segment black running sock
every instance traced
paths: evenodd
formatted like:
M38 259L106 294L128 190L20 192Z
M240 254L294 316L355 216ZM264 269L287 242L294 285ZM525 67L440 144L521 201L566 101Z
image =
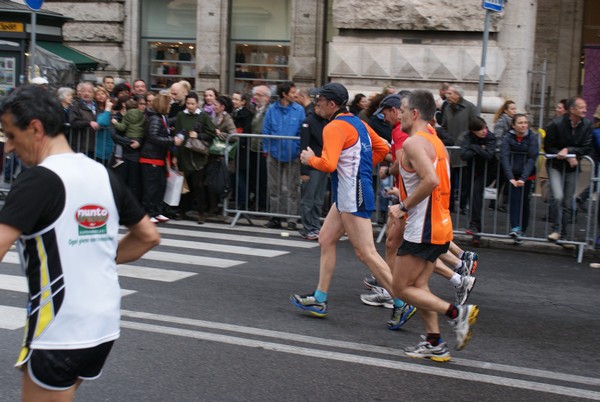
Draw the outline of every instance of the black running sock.
M451 303L448 309L445 314L445 315L451 319L455 319L458 317L459 313L458 309L457 309L456 305L452 304Z
M441 340L441 337L439 333L428 333L426 339L426 341L430 343L434 347L439 345Z

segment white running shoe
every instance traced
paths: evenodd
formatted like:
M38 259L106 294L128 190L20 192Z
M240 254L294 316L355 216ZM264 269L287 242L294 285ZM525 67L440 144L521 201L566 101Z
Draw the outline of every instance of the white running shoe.
M457 306L459 313L457 318L449 322L454 328L456 336L457 342L455 349L460 350L464 348L470 340L472 336L471 326L475 324L479 311L478 305L459 305Z
M463 276L461 279L461 284L455 288L456 296L456 304L462 305L466 302L475 284L476 278L471 276Z
M383 288L378 286L374 286L371 293L367 294L363 294L360 296L362 303L373 306L380 306L391 309L394 307L393 300L387 291Z

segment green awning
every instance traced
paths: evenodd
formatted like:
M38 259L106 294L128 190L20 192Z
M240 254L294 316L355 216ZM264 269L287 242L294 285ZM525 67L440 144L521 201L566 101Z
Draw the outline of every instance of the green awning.
M97 59L71 47L55 42L37 41L35 44L58 56L75 64L78 70L96 70L100 64L100 66L104 66L108 64L101 60Z

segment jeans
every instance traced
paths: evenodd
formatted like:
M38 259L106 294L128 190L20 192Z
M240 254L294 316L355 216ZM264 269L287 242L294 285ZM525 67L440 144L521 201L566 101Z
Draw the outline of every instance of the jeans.
M298 199L300 175L300 168L298 159L288 162L281 162L269 156L267 160L268 187L269 191L269 212L274 213L296 215L298 212Z
M567 172L562 169L555 168L548 164L548 175L550 187L553 198L551 211L555 213L552 229L553 232L559 232L563 235L566 235L568 223L573 214L574 195L577 178L577 171Z
M532 182L531 180L526 180L523 187L515 187L507 181L506 186L509 187L508 194L509 204L510 224L511 228L520 227L522 232L525 232L528 226L530 211L530 202Z
M302 184L302 190L300 214L304 232L308 233L316 230L320 230L321 226L320 217L321 219L322 208L327 187L328 181L327 173L312 169L309 172L309 181Z

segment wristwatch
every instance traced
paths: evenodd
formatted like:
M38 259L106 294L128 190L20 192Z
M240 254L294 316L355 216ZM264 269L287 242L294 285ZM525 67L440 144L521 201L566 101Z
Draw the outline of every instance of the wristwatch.
M407 214L408 210L405 206L402 200L401 202L400 200L399 205L399 209Z

